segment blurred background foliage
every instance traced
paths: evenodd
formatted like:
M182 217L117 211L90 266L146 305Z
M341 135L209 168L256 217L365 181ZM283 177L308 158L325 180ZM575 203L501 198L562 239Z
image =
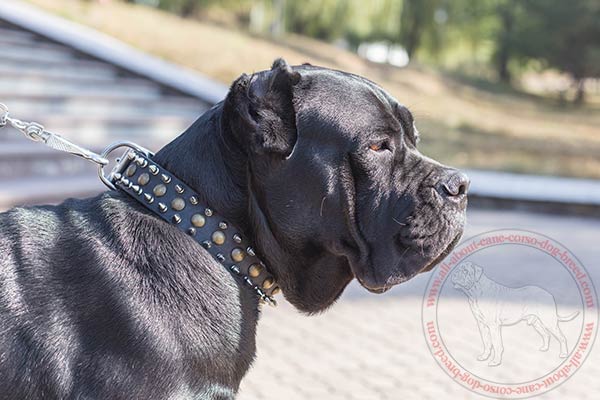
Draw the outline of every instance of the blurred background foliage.
M294 65L306 62L359 74L378 83L414 113L421 133L421 150L426 154L453 166L529 173L594 178L600 179L600 5L599 0L322 0L25 0L48 11L105 33L141 50L191 69L228 85L242 73L264 70L279 56Z
M600 0L371 0L308 0L304 1L272 0L129 0L161 8L187 18L209 18L222 23L233 24L253 32L277 37L289 32L331 42L356 51L362 43L377 42L402 46L411 62L421 62L463 72L482 78L513 82L525 71L551 69L566 73L572 79L573 101L579 104L585 100L584 78L600 77Z

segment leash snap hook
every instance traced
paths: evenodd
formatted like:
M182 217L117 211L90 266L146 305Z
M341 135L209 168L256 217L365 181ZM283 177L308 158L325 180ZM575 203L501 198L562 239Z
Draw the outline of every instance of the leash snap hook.
M7 106L2 103L0 103L0 128L6 126L8 122L8 118L9 114Z
M35 141L39 141L46 142L48 136L43 134L45 129L44 126L35 122L31 122L24 127L24 132L31 140Z

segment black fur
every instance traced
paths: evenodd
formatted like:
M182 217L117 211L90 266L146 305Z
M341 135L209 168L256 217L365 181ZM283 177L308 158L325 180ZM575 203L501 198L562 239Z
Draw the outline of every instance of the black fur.
M334 302L354 276L369 290L381 292L425 269L451 248L463 230L465 200L450 202L440 195L439 184L452 170L422 156L417 150L411 114L374 83L353 75L306 65L293 68L278 59L270 70L237 79L228 96L156 155L156 160L201 194L201 201L216 209L254 241L257 251L281 285L286 299L306 313L322 311ZM0 399L232 399L254 356L258 303L255 294L244 287L192 240L118 192L108 192L91 199L66 201L62 205L12 209L0 217ZM385 144L378 152L368 148L374 142Z

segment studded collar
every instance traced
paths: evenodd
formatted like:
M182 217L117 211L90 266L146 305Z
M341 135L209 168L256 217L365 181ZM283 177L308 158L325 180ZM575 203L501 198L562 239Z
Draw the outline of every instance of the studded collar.
M274 306L278 305L273 296L280 292L279 287L263 262L258 259L253 249L236 227L230 224L214 210L199 203L199 195L174 175L152 160L150 154L136 149L128 149L120 159L108 178L115 187L126 193L156 215L191 237L202 246L221 264L246 286L257 294L262 302Z

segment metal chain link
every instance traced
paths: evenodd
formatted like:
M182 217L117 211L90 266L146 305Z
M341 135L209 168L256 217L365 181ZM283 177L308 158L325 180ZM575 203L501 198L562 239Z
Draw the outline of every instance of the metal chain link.
M11 117L6 105L0 103L0 129L8 124L23 133L27 138L36 142L42 142L51 148L61 151L66 152L93 162L101 166L109 165L109 160L99 154L95 153L90 150L77 145L59 135L46 131L43 125L35 122L27 122Z

